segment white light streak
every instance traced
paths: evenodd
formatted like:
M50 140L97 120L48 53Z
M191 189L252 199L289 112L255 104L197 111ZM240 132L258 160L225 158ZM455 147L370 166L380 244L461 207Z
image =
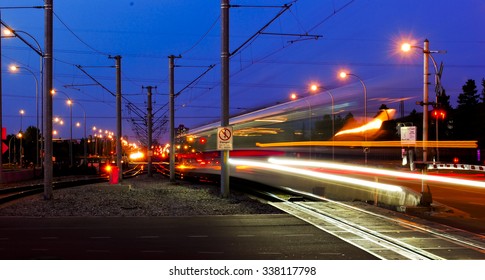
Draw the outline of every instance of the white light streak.
M397 177L438 182L474 187L485 188L485 182L440 176L406 172L397 171L351 165L320 161L311 161L287 159L270 158L268 161L275 164L286 165L300 166L318 168L326 168L338 170L353 171L371 174Z
M360 186L372 189L378 189L395 192L401 192L403 191L401 187L394 185L379 183L373 181L369 181L347 177L337 175L327 174L321 172L303 169L265 162L237 159L230 158L229 163L233 165L239 165L263 168L273 170L281 171L293 174L309 176L310 177L344 183Z

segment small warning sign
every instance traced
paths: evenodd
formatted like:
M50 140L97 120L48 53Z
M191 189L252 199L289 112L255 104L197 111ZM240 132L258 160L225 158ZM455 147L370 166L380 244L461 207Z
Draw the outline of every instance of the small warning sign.
M219 127L217 133L217 149L220 150L232 150L233 148L233 130L231 126L227 126L229 127Z
M406 127L400 127L401 140L401 144L406 145L414 145L416 142L416 126L410 126Z

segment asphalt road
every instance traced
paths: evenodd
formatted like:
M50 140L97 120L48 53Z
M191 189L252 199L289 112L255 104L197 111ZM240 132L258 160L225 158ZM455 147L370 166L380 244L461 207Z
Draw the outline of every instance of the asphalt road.
M334 260L359 260L376 259L374 256L355 247L290 215L275 215L196 216L190 217L76 217L48 218L0 217L0 259L44 259L93 260L113 259L118 260L146 260L151 259L162 260L166 259L175 260L276 260L280 259L299 260L311 259Z

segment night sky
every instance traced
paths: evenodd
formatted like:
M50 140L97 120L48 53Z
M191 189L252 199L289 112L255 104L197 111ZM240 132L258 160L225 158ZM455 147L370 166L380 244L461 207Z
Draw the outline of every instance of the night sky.
M320 0L278 1L261 0L255 1L240 0L230 2L234 5L292 5L248 44L242 45L283 10L278 7L235 7L230 10L230 39L231 51L237 51L231 57L230 113L236 115L266 106L288 101L290 93L309 94L308 87L312 81L332 91L336 103L350 103L349 111L358 117L363 115L363 89L357 78L351 77L344 81L338 78L339 71L346 70L360 77L367 87L369 116L374 114L382 103L391 108L400 109L398 100L405 99L404 114L422 108L414 104L422 99L423 77L423 55L421 50L413 49L412 53L404 54L399 51L400 44L408 39L412 44L422 47L425 39L430 40L430 50L446 50L445 54L432 54L436 61L444 64L442 82L453 106L467 79L474 79L481 90L481 81L485 76L485 2L480 0L444 1L420 0L394 1L385 0L325 1ZM130 119L139 119L138 115L125 107L128 101L141 111L146 111L147 86L153 86L155 119L162 119L167 112L168 92L168 55L182 55L176 60L175 77L175 93L183 90L176 100L176 126L183 124L189 128L219 120L220 113L220 0L131 0L56 0L54 5L54 86L59 92L54 98L54 115L63 118L66 122L63 126L53 125L64 137L68 137L69 108L66 104L67 96L73 100L73 121L83 123L83 116L86 111L88 132L93 127L116 131L115 97L96 82L101 84L112 92L116 92L114 61L109 56L122 55L123 133L134 141L135 136ZM21 68L19 73L12 74L8 68L11 64L29 68L39 80L39 56L17 38L2 38L3 124L9 134L19 132L21 119L23 129L30 125L36 125L36 99L35 84L32 73ZM43 46L44 13L42 9L1 9L2 20L12 28L30 34ZM1 0L0 7L43 5L41 0ZM74 137L82 137L84 129L74 128ZM209 65L215 66L187 88L192 81L208 70ZM95 81L82 72L79 67L93 77ZM21 118L19 112L25 109L25 115ZM160 142L169 136L161 134ZM29 41L29 36L19 33ZM434 71L430 63L430 73ZM430 93L434 92L431 84Z

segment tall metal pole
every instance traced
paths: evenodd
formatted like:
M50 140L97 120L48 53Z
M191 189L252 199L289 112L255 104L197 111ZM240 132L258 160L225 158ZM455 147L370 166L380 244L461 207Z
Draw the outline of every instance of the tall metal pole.
M423 98L423 162L427 162L427 151L428 131L428 103L429 81L429 57L430 53L429 48L429 40L425 38L423 52L424 56L424 69Z
M114 57L116 61L116 102L117 120L116 143L117 166L118 170L118 182L121 183L122 179L122 148L121 143L122 139L122 103L121 80L121 57L119 55Z
M331 105L332 123L332 160L335 160L335 146L334 141L335 141L334 137L335 133L335 122L334 105L334 99L333 95L330 91L326 91L327 93L331 98Z
M53 130L52 115L53 110L52 103L52 94L51 94L53 82L53 0L45 0L44 10L45 26L44 25L45 33L45 46L44 61L45 65L44 86L44 127L45 129L44 134L45 140L44 169L44 199L49 200L53 198L53 155L52 128Z
M3 113L2 106L3 108L2 95L2 87L3 89L2 80L2 50L1 37L1 33L0 35L0 133L3 134L3 123L2 125L3 119ZM3 163L2 159L3 155L1 153L0 156L0 183L3 183ZM0 11L0 21L1 19L1 9ZM3 136L2 134L2 138L3 140ZM0 145L0 146L4 146L2 145ZM1 139L0 142L2 141Z
M169 59L169 115L170 113L169 122L169 127L170 141L169 152L170 160L169 164L170 174L170 182L175 182L175 148L174 113L174 62L175 56L170 54Z
M224 127L229 125L229 59L230 55L229 44L229 0L221 0L221 84L222 82L221 91L221 126ZM229 179L229 166L228 162L229 158L229 151L224 149L221 153L221 176L220 185L222 197L227 198L230 192Z
M152 153L153 155L152 146L152 127L153 129L152 120L152 86L148 86L147 89L147 127L148 133L147 154L148 159L147 168L148 176L152 178Z
M73 121L72 116L72 100L69 99L70 113L70 135L69 150L70 162L70 166L72 167L74 166L73 153L73 141L72 132L73 128L72 121Z

